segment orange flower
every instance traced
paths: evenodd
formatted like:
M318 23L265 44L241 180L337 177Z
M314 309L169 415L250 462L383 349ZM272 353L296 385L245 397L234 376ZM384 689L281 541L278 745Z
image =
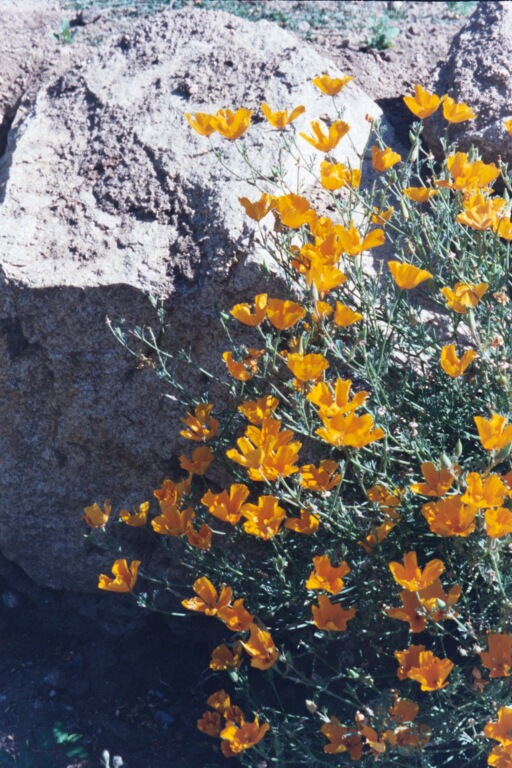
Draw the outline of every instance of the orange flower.
M339 224L337 228L337 233L339 237L343 252L350 256L356 256L364 251L384 244L385 240L385 234L383 229L377 229L371 230L366 237L362 238L359 232L354 226L351 220L349 230Z
M212 540L212 531L207 524L203 523L197 532L191 525L186 532L188 543L192 546L201 550L208 550L211 548Z
M213 115L198 112L194 116L189 113L185 113L185 117L191 128L201 135L208 137L214 133L216 129L215 118Z
M416 551L412 551L405 554L404 559L404 565L394 561L388 564L393 577L396 582L410 592L416 592L424 589L432 584L445 569L444 564L438 558L428 562L423 571L418 567Z
M411 668L419 666L419 662L420 654L426 650L425 645L410 645L409 648L403 651L399 651L394 654L399 664L399 668L397 671L397 675L400 680L404 680L408 678L408 673Z
M287 356L286 364L297 380L301 383L315 381L322 377L323 372L329 367L328 361L320 354L308 354L304 355L297 353L292 353Z
M461 495L457 494L438 501L427 504L422 507L422 513L426 520L431 531L442 537L456 536L467 537L475 530L476 526L475 519L478 508L471 505L464 505L461 500Z
M327 591L332 594L337 594L343 589L344 585L343 577L347 575L351 570L345 561L341 562L339 566L335 567L331 564L329 557L325 555L313 557L314 569L310 574L306 584L306 588L312 590L321 589Z
M254 327L259 326L266 316L267 298L267 294L258 294L254 300L254 312L252 312L250 305L246 303L237 304L230 310L230 314L240 322L247 326Z
M481 283L477 285L458 282L454 285L453 290L447 287L440 289L447 301L448 306L454 311L461 314L467 314L468 308L474 308L485 293L489 286L485 283Z
M232 597L232 588L223 586L219 595L213 585L207 577L201 577L193 583L193 590L197 596L189 599L183 600L182 605L189 610L203 613L207 616L216 616L220 610L230 604Z
M438 497L443 496L449 491L454 481L460 473L460 466L456 465L452 466L451 471L443 467L439 471L432 462L425 462L421 464L421 470L426 483L416 483L411 485L410 489L413 493L428 496Z
M118 559L113 564L111 570L114 575L113 579L103 574L99 576L98 588L103 590L121 593L127 593L132 591L136 582L138 573L138 569L140 565L140 561L136 560L132 561L129 567L126 559Z
M216 113L214 123L216 131L229 140L235 140L241 137L247 130L251 122L252 111L244 108L240 108L235 112L229 109L221 109Z
M221 732L220 736L222 740L221 751L225 757L230 757L238 755L248 749L259 743L268 731L270 726L267 722L260 726L259 721L257 715L252 723L244 721L238 725L231 721L227 722L225 727Z
M366 536L364 541L359 541L358 544L364 549L367 554L371 553L375 546L385 539L396 525L399 520L399 517L398 520L386 520L374 529Z
M231 651L225 644L218 645L213 651L211 655L210 668L216 671L223 671L227 669L235 669L239 667L242 661L242 645L239 641L233 644Z
M258 359L264 354L264 350L259 350L248 348L248 354L239 362L235 361L231 351L226 351L221 355L232 377L239 381L245 382L253 378L254 375L258 373Z
M464 353L461 359L458 358L454 344L450 344L442 347L441 351L440 364L444 372L452 378L456 378L462 375L472 362L478 357L478 353L474 350L468 348Z
M380 209L373 207L374 212L371 217L371 223L382 225L384 225L389 222L394 212L394 207L390 207L387 209L378 210Z
M484 477L476 473L469 473L466 478L467 489L461 500L465 503L473 505L479 508L499 507L503 504L504 498L510 496L510 490L498 475L492 474Z
M153 529L157 534L175 537L186 535L195 517L195 511L190 507L180 511L177 506L171 503L165 502L161 504L162 514L156 517L150 522Z
M343 76L340 78L331 78L326 75L322 75L312 79L312 82L321 92L327 95L334 96L338 94L353 78L352 76Z
M332 123L329 128L321 121L313 121L310 125L312 136L302 133L298 134L315 148L320 151L327 153L334 149L342 138L349 132L350 126L341 119ZM324 129L328 129L328 133L324 133Z
M231 702L229 694L227 694L225 690L222 689L212 694L211 694L207 700L207 704L213 709L223 715L231 708Z
M504 126L506 130L512 138L512 119L508 119L504 121Z
M384 172L402 160L401 155L393 151L390 147L386 147L384 150L380 150L375 144L372 148L372 162L374 169L380 172Z
M334 311L329 303L319 300L314 303L313 309L311 313L312 320L317 323L321 322L329 317Z
M219 738L222 730L222 719L219 712L213 712L207 711L203 714L202 718L197 721L197 728L207 735Z
M278 501L274 496L261 496L258 500L258 505L251 504L247 504L243 506L242 514L247 520L243 527L247 534L256 536L264 540L268 540L274 537L278 532L286 516L285 511L279 506Z
M484 728L484 735L489 738L499 741L506 748L512 747L512 708L506 707L501 707L498 711L498 721L489 723Z
M507 634L493 633L487 635L488 646L489 650L480 652L483 666L490 670L490 678L509 677L512 666L512 636Z
M291 193L276 198L276 207L281 219L282 224L287 227L294 229L298 228L315 220L317 215L310 205L308 201L302 196Z
M464 103L456 103L451 97L445 96L443 103L443 115L446 120L451 123L459 123L474 119L477 117L473 110Z
M403 608L390 608L386 610L387 615L393 618L408 622L413 633L422 632L425 627L427 617L437 622L453 617L453 612L449 609L458 602L461 594L461 588L457 585L451 588L448 594L446 594L438 577L429 586L414 593L407 590L400 592ZM446 608L438 608L442 603Z
M195 408L193 416L189 411L186 417L179 420L186 425L187 429L180 432L180 435L190 440L203 442L212 439L215 435L220 425L219 421L210 415L213 408L213 404L200 403Z
M407 263L403 263L393 260L388 262L388 266L396 283L399 288L408 290L413 289L423 282L433 277L431 273Z
M487 450L500 450L512 443L512 425L506 426L506 417L494 413L489 421L482 417L476 416L474 418L483 448Z
M327 161L323 161L320 166L320 181L322 186L327 190L334 191L346 186L357 188L360 186L361 176L360 170L356 169L353 170L341 163L331 163Z
M112 510L112 507L109 500L105 500L102 509L96 501L90 506L84 508L84 514L81 519L85 521L91 528L103 528L108 521Z
M355 616L355 609L351 607L345 611L340 604L332 604L327 596L321 594L318 598L319 605L312 606L313 621L316 627L322 630L329 631L345 631L347 627L347 622Z
M371 415L357 416L353 412L346 415L337 415L331 418L321 417L325 426L315 431L323 440L337 447L344 446L356 448L361 448L375 441L382 439L385 435L384 431L380 428L374 428L374 423Z
M378 484L368 489L367 495L370 500L378 505L381 510L389 516L395 518L399 517L395 510L400 505L403 494L403 491L397 489L390 491L387 487L380 484Z
M190 473L196 475L204 475L213 461L214 457L213 453L208 446L200 446L193 451L192 460L188 459L187 455L180 455L179 460L181 468Z
M251 425L247 427L244 437L237 439L237 445L241 452L233 448L225 452L228 458L246 468L250 479L257 481L269 481L288 476L299 470L295 465L302 443L298 441L291 441L295 434L290 430L280 430L281 422L277 419L268 417L263 420L261 428Z
M470 162L466 153L458 152L447 157L447 168L453 180L452 182L444 181L436 181L436 186L447 187L457 190L467 191L487 188L500 174L500 169L493 163L489 164L485 164L480 160Z
M334 385L334 392L331 383L321 382L315 385L306 397L319 408L321 417L330 417L342 414L351 413L364 404L369 395L367 391L362 391L354 395L353 399L349 401L352 381L348 379L347 380L337 379Z
M333 320L338 327L347 327L363 319L363 315L353 310L349 307L337 301L336 304L336 308Z
M410 669L407 674L407 678L420 682L422 691L433 691L445 688L448 684L445 680L454 668L454 663L448 659L444 659L437 657L430 651L424 651L419 654L419 665Z
M201 503L208 507L209 512L214 516L222 521L230 523L234 525L239 522L242 514L243 505L250 492L246 485L242 484L233 484L230 488L229 495L225 490L218 494L213 494L210 490L201 498Z
M405 195L410 199L415 202L422 204L430 200L431 198L439 193L439 190L429 188L425 187L409 187L402 190Z
M395 702L395 704L390 708L389 713L394 722L401 724L408 722L413 722L417 716L419 711L419 705L415 702L405 699L400 699ZM418 659L419 661L419 654Z
M339 720L335 717L331 717L329 723L324 723L320 729L322 734L328 739L330 743L324 746L324 752L331 754L338 754L348 752L353 760L357 761L361 759L363 752L363 745L362 736L355 726L351 727L342 726Z
M496 235L504 239L508 240L512 240L512 222L510 217L499 217L493 224L493 230Z
M244 605L244 598L240 598L234 601L233 606L226 606L218 610L218 616L220 620L224 622L229 629L235 632L242 632L249 628L253 621L254 616L248 612Z
M260 199L254 203L245 197L239 197L238 200L244 208L247 216L253 220L259 222L272 210L276 207L277 199L276 197L265 193L263 193Z
M414 86L415 96L403 96L403 101L411 112L417 117L422 120L428 117L436 111L444 98L430 93L419 85Z
M317 259L310 263L305 273L306 282L308 286L314 285L319 294L322 295L331 291L335 288L347 281L347 277L338 268L322 262Z
M245 650L251 658L251 666L261 670L266 670L272 667L280 656L269 632L253 623L248 628L250 632L250 637L247 641L242 643Z
M255 401L246 401L238 406L238 410L242 412L245 417L251 424L260 425L265 418L273 416L275 410L279 404L279 399L271 395L267 395Z
M324 492L328 491L339 484L341 480L341 474L335 474L339 468L338 462L331 460L322 460L317 468L315 465L309 464L301 467L301 485L311 491Z
M503 198L486 198L481 192L477 192L463 201L464 212L459 214L456 218L457 222L476 230L483 231L495 227L498 221L498 217L506 202Z
M512 533L512 511L503 507L500 507L486 510L485 519L486 532L489 537L494 539L502 537Z
M268 299L267 304L267 317L271 324L279 330L286 330L292 327L305 316L306 311L302 305L294 301L275 299Z
M411 633L418 633L424 631L426 624L426 613L421 603L416 594L406 590L399 593L399 596L403 606L396 608L392 607L384 610L388 617L407 622L410 626Z
M284 526L286 528L302 534L309 535L314 533L318 530L320 522L319 518L315 515L306 510L302 509L300 511L300 518L289 518L285 521Z
M487 761L488 765L493 766L496 768L512 768L512 746L505 747L501 745L498 745L492 749L488 756L488 760Z
M176 506L181 507L184 497L190 492L191 482L191 477L190 474L187 478L182 480L177 483L169 479L164 480L160 488L155 490L153 495L158 499L161 509L164 510L166 506Z
M148 501L139 504L139 512L135 512L132 514L127 510L120 510L120 519L126 524L132 527L142 527L146 524L150 505Z
M284 111L272 111L267 103L262 103L261 106L262 111L265 117L272 127L278 129L282 129L286 127L298 117L303 114L306 110L304 106L300 105L296 107L291 111L286 110Z

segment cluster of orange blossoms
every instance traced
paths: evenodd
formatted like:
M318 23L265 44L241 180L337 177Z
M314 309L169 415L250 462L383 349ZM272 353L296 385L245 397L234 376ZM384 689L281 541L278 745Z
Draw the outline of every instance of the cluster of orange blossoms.
M512 768L512 708L504 706L498 710L498 721L488 723L484 728L484 735L489 738L499 742L499 744L491 750L488 759L488 764L497 768Z
M197 723L198 729L210 736L220 738L222 754L226 757L235 757L243 752L259 743L269 729L268 722L260 726L257 715L252 722L246 721L244 712L237 706L231 704L230 696L222 688L207 699L207 703L213 711L206 711Z

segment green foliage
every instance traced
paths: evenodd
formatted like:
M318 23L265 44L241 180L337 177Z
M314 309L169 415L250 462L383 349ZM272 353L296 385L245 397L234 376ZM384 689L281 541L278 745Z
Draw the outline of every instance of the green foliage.
M71 29L69 19L63 19L61 23L57 32L52 32L53 38L58 42L64 45L67 45L72 43L77 30Z
M400 33L400 28L388 16L383 16L379 18L371 20L368 31L367 46L377 50L385 50L393 47L395 40Z

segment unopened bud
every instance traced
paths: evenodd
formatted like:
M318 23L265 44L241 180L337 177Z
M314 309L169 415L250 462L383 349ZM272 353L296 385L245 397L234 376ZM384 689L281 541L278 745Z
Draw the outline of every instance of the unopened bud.
M497 455L497 459L498 461L502 461L508 458L512 453L512 443L510 443L510 444L501 449Z
M451 459L444 452L441 456L441 464L444 468L449 469L453 468L452 467L452 463Z
M312 714L316 714L318 708L315 702L311 700L305 700L305 705L307 710Z
M455 446L454 450L454 454L457 458L461 456L462 454L463 449L462 444L460 439L458 439Z

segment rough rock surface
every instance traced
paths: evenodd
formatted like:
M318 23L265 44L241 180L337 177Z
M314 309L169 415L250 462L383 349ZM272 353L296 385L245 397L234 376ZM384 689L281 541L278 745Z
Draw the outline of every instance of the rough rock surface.
M218 163L206 140L190 132L182 114L243 105L256 110L264 99L274 108L304 104L308 114L300 118L299 130L307 130L309 122L331 108L309 80L320 72L338 73L332 63L290 34L266 22L251 24L226 14L187 9L183 12L164 13L99 51L40 92L33 110L12 128L6 153L0 161L0 447L3 469L0 478L0 550L41 585L81 591L95 589L97 573L113 560L84 542L81 509L94 500L112 499L115 509L143 501L176 465L176 455L185 449L184 441L175 442L182 410L162 395L162 386L149 368L140 368L107 331L104 317L125 318L129 327L154 320L147 294L163 296L177 339L207 366L216 366L225 342L213 322L213 303L229 306L261 288L261 273L255 262L250 228L236 197L257 197L253 187L237 180ZM344 91L343 100L354 146L363 147L368 131L367 113L377 116L381 110L352 82ZM270 168L280 139L257 117L247 138L248 153L258 167ZM213 142L222 149L226 165L238 171L242 166L236 144L216 137ZM337 153L340 159L354 159L352 143L345 137ZM271 290L280 290L275 277Z
M488 0L479 3L467 23L454 38L446 61L439 70L435 90L439 94L446 93L458 102L465 102L477 113L477 119L450 126L450 138L456 140L460 150L465 151L472 145L477 146L486 162L497 161L499 156L508 162L512 162L512 140L503 126L504 120L512 118L512 3L501 0ZM434 149L439 149L439 138L445 133L446 121L437 114L426 121L424 136Z

